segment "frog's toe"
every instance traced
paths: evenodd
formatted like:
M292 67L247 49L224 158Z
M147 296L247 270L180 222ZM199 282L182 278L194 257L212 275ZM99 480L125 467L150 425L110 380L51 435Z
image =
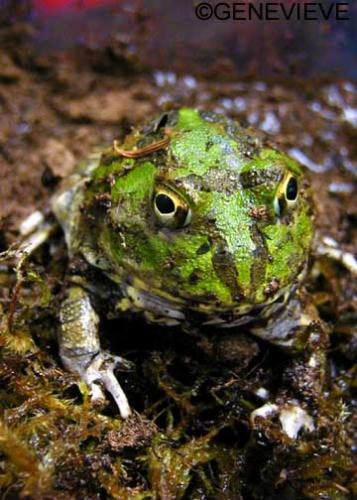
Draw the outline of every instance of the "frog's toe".
M106 389L111 394L115 401L117 405L122 418L124 419L130 416L131 410L126 396L118 381L115 376L112 368L109 367L101 371L101 381Z
M104 352L100 352L95 357L85 371L84 378L90 389L92 401L96 404L106 400L99 383L112 395L119 410L121 417L125 419L132 413L126 396L117 379L114 374L114 369L116 365L123 362L123 358Z
M88 384L90 390L90 394L92 403L96 406L100 406L100 407L105 403L106 399L103 391L99 384L95 381L90 384Z

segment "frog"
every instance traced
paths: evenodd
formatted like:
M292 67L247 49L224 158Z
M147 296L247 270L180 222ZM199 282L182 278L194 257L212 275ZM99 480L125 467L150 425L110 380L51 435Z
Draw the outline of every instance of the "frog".
M133 412L114 370L130 366L127 360L100 347L100 317L96 303L99 297L112 317L119 317L128 313L144 317L147 322L206 336L213 331L223 335L228 332L238 339L243 329L262 341L294 354L297 360L293 377L296 390L311 397L320 391L323 383L327 337L326 329L306 291L305 284L315 233L315 210L310 186L302 166L249 128L219 113L193 108L181 108L163 112L109 147L94 153L78 165L72 174L64 179L51 201L51 209L64 234L69 262L59 314L59 352L64 367L85 382L94 403L106 399L106 391L111 394L123 420Z

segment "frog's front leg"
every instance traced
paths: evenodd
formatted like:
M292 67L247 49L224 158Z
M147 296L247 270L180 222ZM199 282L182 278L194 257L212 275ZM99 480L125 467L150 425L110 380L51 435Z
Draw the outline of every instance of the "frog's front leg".
M326 364L326 352L328 345L328 338L327 327L319 317L317 310L309 301L303 289L296 292L277 317L271 318L265 326L252 329L252 333L272 343L282 347L286 351L291 353L286 370L283 374L284 378L294 390L294 394L311 401L319 398L325 382Z
M60 313L60 329L59 336L60 354L63 364L69 370L76 373L86 382L90 389L93 402L105 399L101 385L112 395L119 409L122 418L127 418L131 412L126 396L114 374L115 365L125 363L123 359L101 350L99 341L98 328L99 319L91 304L89 296L84 289L78 286L70 286L67 297L62 303Z

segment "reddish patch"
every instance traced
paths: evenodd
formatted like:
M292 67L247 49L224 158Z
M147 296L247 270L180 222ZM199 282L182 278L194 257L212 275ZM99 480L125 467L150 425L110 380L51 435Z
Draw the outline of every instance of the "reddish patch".
M111 0L33 0L33 4L36 11L44 14L53 15L65 11L74 10L79 11L83 11L91 8L104 6L116 3L117 5L119 1Z

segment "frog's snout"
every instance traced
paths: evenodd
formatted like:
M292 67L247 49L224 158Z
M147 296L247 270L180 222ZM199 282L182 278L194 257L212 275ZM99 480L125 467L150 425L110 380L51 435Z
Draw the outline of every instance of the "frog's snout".
M239 286L239 282L237 270L234 257L229 251L227 247L223 242L219 242L214 248L212 254L212 264L215 271L221 282L225 284L230 291L232 297L236 300L242 297L242 292Z

